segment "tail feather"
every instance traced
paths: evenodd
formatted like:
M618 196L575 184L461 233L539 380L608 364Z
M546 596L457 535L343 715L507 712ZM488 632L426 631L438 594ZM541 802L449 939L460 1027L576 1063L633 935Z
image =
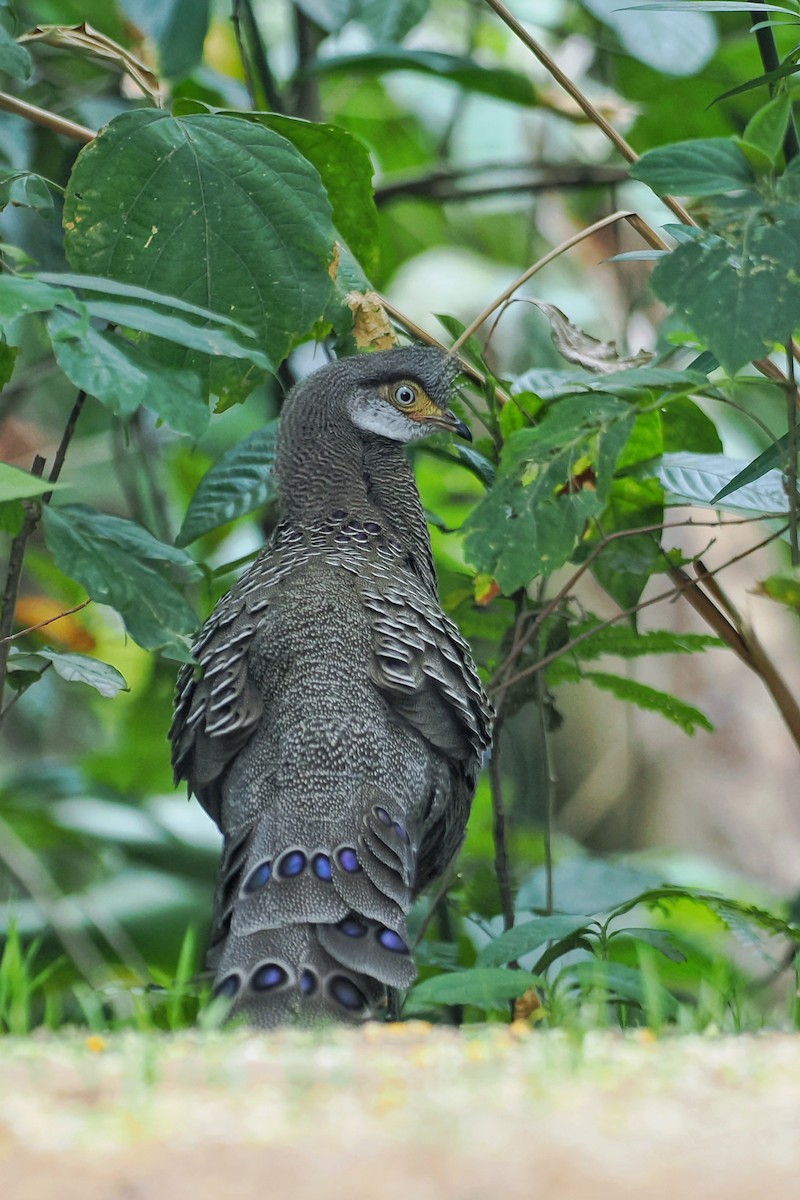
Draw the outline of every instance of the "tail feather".
M385 1003L386 987L407 988L417 974L408 945L406 917L411 905L418 831L397 805L381 795L370 794L352 815L335 823L337 842L330 844L331 820L314 807L300 812L295 804L291 822L284 820L280 801L250 825L228 832L215 905L215 922L208 962L216 971L217 990L233 999L232 1015L243 1014L253 1024L269 1028L289 1019L305 1025L328 1019L361 1021Z
M347 967L331 955L320 943L317 933L319 927L309 924L299 924L240 938L233 936L227 942L218 967L216 993L232 999L231 1018L242 1017L256 1027L271 1028L288 1021L303 1026L316 1026L326 1021L348 1021L359 1023L374 1016L385 1001L385 988L377 979Z

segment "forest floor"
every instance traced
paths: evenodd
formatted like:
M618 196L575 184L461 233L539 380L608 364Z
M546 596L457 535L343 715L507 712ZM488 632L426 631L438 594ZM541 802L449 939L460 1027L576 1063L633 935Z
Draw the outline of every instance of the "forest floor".
M796 1200L800 1194L800 1036L773 1033L732 1038L593 1032L578 1038L517 1025L473 1027L463 1032L417 1023L321 1033L53 1034L0 1040L0 1195L18 1200L241 1200L269 1196L334 1200L478 1200L501 1195L581 1200Z

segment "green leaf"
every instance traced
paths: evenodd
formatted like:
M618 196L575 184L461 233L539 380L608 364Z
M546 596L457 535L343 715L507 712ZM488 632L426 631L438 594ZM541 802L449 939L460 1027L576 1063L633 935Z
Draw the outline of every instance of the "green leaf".
M679 726L688 734L693 735L699 727L713 733L713 726L707 717L700 710L669 694L634 680L604 672L582 672L580 677L590 680L596 687L609 692L617 698L644 710L658 713Z
M568 652L570 657L579 661L590 661L609 655L632 659L654 654L694 654L713 648L724 648L725 644L722 640L712 635L661 630L637 631L621 624L602 627L596 617L592 620L572 627L571 634L576 639L597 625L592 635ZM556 659L548 670L553 672L553 682L557 683L559 679L559 664L563 659Z
M788 93L782 92L757 111L747 124L741 139L745 147L752 147L766 159L769 164L777 164L783 150L783 142L791 112L791 101Z
M4 502L38 496L50 491L55 487L64 487L69 485L63 484L51 484L46 479L35 476L19 468L0 462L0 502Z
M663 442L663 451L668 452L688 451L699 453L722 453L723 445L716 427L711 419L697 403L687 397L677 397L668 401L661 410L661 418Z
M25 81L30 77L32 69L32 63L30 55L25 47L19 44L4 26L0 23L0 71L7 74L20 81Z
M686 961L686 955L673 944L673 935L670 931L647 927L625 927L611 933L610 938L625 937L640 941L652 946L671 961L678 963Z
M757 481L737 488L735 495L729 495L722 504L716 499L731 481L752 465L741 459L735 459L719 454L674 453L663 455L658 471L658 476L665 490L667 503L673 505L687 505L716 508L747 515L785 515L789 509L782 473L776 469L770 470L760 476Z
M197 628L197 617L171 579L172 575L184 580L199 577L199 568L183 551L156 541L145 529L128 520L102 515L85 506L73 505L56 508L50 506L43 511L45 539L59 570L80 583L95 601L113 606L121 615L131 636L145 649L163 649L178 658L187 658L186 638Z
M478 955L476 962L477 967L495 967L512 962L539 948L549 941L559 941L570 938L577 933L586 930L591 921L591 917L579 916L554 915L539 917L515 926L505 932L482 948Z
M32 277L0 274L0 322L11 322L20 316L32 313L49 311L58 305L65 305L74 309L80 309L80 302L72 291L65 288L52 287Z
M14 536L20 532L24 519L24 509L19 499L10 501L0 501L0 532Z
M430 7L430 0L363 0L355 17L361 24L365 25L377 45L386 45L400 42L423 19Z
M660 549L661 537L659 532L635 533L631 531L644 527L651 529L662 524L664 501L662 485L655 479L624 477L613 479L607 504L598 518L604 536L630 531L630 535L615 538L607 543L592 565L592 574L623 610L637 604L652 572L664 564ZM595 545L600 535L594 531L586 547Z
M522 995L525 991L542 985L543 980L528 972L486 967L469 969L450 974L443 974L416 984L409 997L416 1004L469 1004L487 1011L507 1009L508 1002Z
M782 470L786 463L789 444L789 437L788 433L776 440L727 483L712 499L712 503L716 503L722 499L743 487L763 477L769 471L775 469Z
M595 959L590 961L575 963L565 968L559 976L559 981L567 979L573 981L585 993L598 988L608 993L611 998L633 1002L642 1008L651 997L646 997L641 975L639 971L621 964ZM654 981L651 985L657 992L662 1012L669 1017L674 1017L678 1010L677 1003L672 995L661 985Z
M337 230L368 274L378 266L378 215L373 196L373 164L366 146L351 134L335 125L317 123L270 113L257 115L259 120L289 141L319 172L332 207L333 222Z
M392 47L362 53L331 56L317 59L307 71L311 74L345 73L349 76L359 73L383 73L402 70L418 72L451 82L467 90L489 95L524 107L534 107L537 102L537 90L526 76L504 67L481 67L469 58L428 50L414 50Z
M717 47L717 35L713 20L700 12L702 4L687 6L675 6L678 11L669 11L660 16L651 11L641 11L643 6L636 3L624 4L624 0L581 0L584 7L615 31L627 53L663 74L679 76L693 75L700 71L713 55Z
M245 438L224 455L203 477L191 501L176 541L177 546L185 546L207 533L259 507L274 495L272 472L274 463L277 422L273 421Z
M222 312L254 331L273 363L281 360L295 341L307 335L323 311L334 286L329 272L335 241L330 204L317 171L286 139L257 123L211 113L175 119L163 112L139 109L116 116L78 156L66 194L64 215L66 252L74 269L153 289ZM232 390L238 399L257 379L244 380L241 368L227 362L212 364L202 361L196 367L206 373L208 391ZM190 352L159 345L149 348L152 355L172 366L194 367L197 361ZM107 303L103 315L127 323L125 313L110 316Z
M152 361L141 346L129 342L118 335L99 331L89 326L82 330L64 311L57 311L49 317L47 324L58 364L73 384L93 396L121 418L128 418L141 406L153 411L175 431L199 438L209 423L209 413L199 378L194 373L164 366Z
M632 177L642 181L659 194L675 193L680 195L703 196L751 187L756 179L745 155L729 138L711 138L672 143L646 151L630 169Z
M479 570L493 576L507 595L528 583L535 575L549 574L564 564L574 551L589 519L599 514L609 494L616 461L630 433L637 412L612 396L568 397L548 407L539 425L511 433L503 450L500 475L484 499L475 507L464 526L466 555Z
M37 272L35 278L45 283L99 293L108 296L142 302L148 308L160 306L205 320L217 325L227 327L249 340L257 337L254 331L229 317L205 307L190 303L177 297L132 284L121 283L113 279L73 272Z
M55 671L64 681L85 683L105 697L111 698L120 692L130 690L123 676L111 665L86 655L75 653L58 653L46 648L36 651L39 656L52 662Z
M557 864L552 872L553 902L556 910L564 913L593 914L602 913L627 902L661 883L661 878L652 872L610 861L584 857L573 857ZM520 911L544 908L547 902L547 873L544 867L538 867L522 881L517 898L517 906Z
M680 245L656 265L652 277L653 289L709 347L729 374L733 374L746 363L760 357L777 342L785 343L800 323L800 288L796 285L800 272L800 207L783 205L768 215L758 213L747 221L733 243L706 232L697 240Z
M181 79L201 62L209 18L209 0L160 0L156 5L150 0L121 0L121 7L133 24L147 34L158 46L161 73L168 79Z
M760 581L758 587L758 593L768 597L799 613L800 613L800 577L795 573L776 573Z
M178 317L145 306L102 299L87 299L84 303L84 308L91 316L174 343L179 347L197 351L203 356L247 359L266 371L271 369L270 362L260 350L239 340L223 329L197 325ZM203 359L184 355L189 363L189 370L194 362L203 363ZM151 353L155 352L157 344L153 343L149 348Z

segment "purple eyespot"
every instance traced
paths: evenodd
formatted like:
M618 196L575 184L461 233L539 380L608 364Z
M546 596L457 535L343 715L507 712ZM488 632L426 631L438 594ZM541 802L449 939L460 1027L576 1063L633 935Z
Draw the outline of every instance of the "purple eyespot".
M408 948L404 941L395 931L388 928L383 928L378 932L377 937L378 942L386 949L395 953L408 953Z
M218 997L233 998L237 993L241 985L241 980L237 974L230 974L214 989L214 998Z
M292 850L285 853L278 863L277 868L278 875L284 878L290 878L295 877L302 873L306 866L307 860L305 853L300 850Z
M332 865L331 858L327 855L322 853L318 853L314 855L311 863L314 874L320 879L327 882L331 880L332 876Z
M386 809L380 806L375 806L372 810L382 825L388 827L392 825L392 820L390 815Z
M285 969L276 963L266 963L258 968L252 976L251 985L255 991L268 991L283 985L288 981L288 975Z
M406 843L410 842L409 836L403 825L396 821L392 823L392 828L399 838Z
M337 928L348 937L355 938L359 938L365 936L367 932L367 927L355 917L351 915L344 918L337 924Z
M257 866L250 874L243 887L243 892L250 893L260 890L270 880L272 865L270 861L265 861Z
M360 544L367 544L369 541L369 536L364 530L356 530L351 534L352 540Z
M332 519L339 520L344 520L347 516L347 511L340 509L335 509L330 514Z
M377 522L371 521L364 521L364 528L369 534L376 535L381 532L381 526Z
M328 987L331 996L343 1007L355 1012L364 1011L368 1006L367 999L357 986L348 978L342 975L332 976L329 982Z
M361 864L359 863L355 849L351 847L342 847L337 851L336 856L339 865L345 872L354 873L361 871Z
M317 976L310 969L303 969L299 982L300 990L304 996L308 996L312 994L316 991L318 984Z

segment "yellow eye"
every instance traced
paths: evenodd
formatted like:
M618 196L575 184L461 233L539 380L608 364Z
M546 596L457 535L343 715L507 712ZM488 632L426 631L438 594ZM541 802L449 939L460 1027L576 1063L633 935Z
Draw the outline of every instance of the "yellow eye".
M399 384L394 391L394 399L396 403L402 407L410 407L415 401L417 397L414 389L409 384Z

